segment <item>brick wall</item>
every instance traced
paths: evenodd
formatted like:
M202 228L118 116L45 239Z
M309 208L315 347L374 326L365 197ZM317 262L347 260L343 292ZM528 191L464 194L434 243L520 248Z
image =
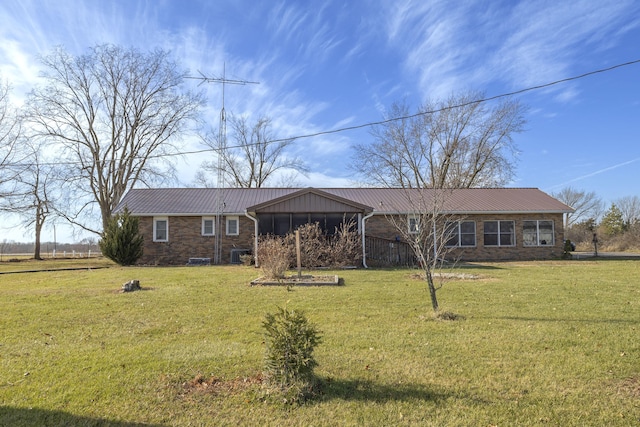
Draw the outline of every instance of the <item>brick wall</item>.
M476 222L476 247L451 249L451 257L467 261L529 260L559 258L563 249L563 214L519 214L517 215L471 215L461 219ZM140 231L144 238L144 254L138 263L152 265L185 265L190 257L205 257L214 260L215 236L201 236L202 216L192 217L169 217L169 235L168 242L153 242L153 217L140 217ZM509 247L485 247L483 243L483 222L491 220L515 220L515 233L516 245ZM222 263L229 263L232 248L253 250L254 223L244 216L239 216L239 236L229 236L225 234L225 221L222 222ZM523 246L523 224L525 220L554 220L555 239L554 246L527 247ZM386 216L376 215L366 221L366 235L394 240L399 234ZM405 222L407 218L402 218L398 223Z
M153 242L153 217L140 217L140 231L144 239L144 251L139 263L150 265L185 265L190 257L211 258L212 264L215 258L215 236L202 236L202 216L190 217L168 217L168 224L169 233L167 242ZM243 216L239 216L239 235L225 235L225 217L222 221L221 245L222 245L221 259L223 263L230 263L231 249L253 249L254 223L249 219Z
M558 258L562 255L564 234L563 227L563 214L533 214L499 215L469 215L460 219L466 221L476 221L476 247L452 248L449 257L466 261L529 260L547 259ZM484 233L483 222L496 220L515 220L515 236L516 242L515 246L484 246L483 237ZM555 239L553 246L523 246L523 222L527 220L552 220L554 224ZM393 219L375 215L366 222L366 235L392 240L401 235L392 223ZM402 227L406 226L406 216L396 221Z

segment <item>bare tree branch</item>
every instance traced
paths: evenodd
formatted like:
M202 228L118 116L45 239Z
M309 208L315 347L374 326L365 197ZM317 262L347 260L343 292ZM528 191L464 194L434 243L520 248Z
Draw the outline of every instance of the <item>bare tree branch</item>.
M12 184L22 171L22 162L24 153L20 149L18 142L22 132L21 121L19 115L15 113L17 109L12 106L9 98L10 90L9 84L0 82L0 209L7 206L3 202L5 198L11 195L12 191Z
M266 117L259 118L253 125L249 124L246 117L238 117L232 115L229 120L231 135L231 144L225 144L216 133L211 133L205 140L205 144L214 149L218 156L222 156L224 182L223 185L241 188L259 188L272 181L277 174L283 172L305 175L309 171L302 158L290 156L286 149L293 143L295 139L279 140L273 135L271 127L271 120ZM213 176L217 176L218 166L216 162L202 162L201 168L196 177L198 183L205 186L212 186L212 180L207 178L207 172Z
M597 196L595 192L587 192L583 190L578 190L571 187L567 187L557 192L552 194L552 196L574 209L576 211L567 214L567 229L579 222L592 218L596 221L604 210L604 202Z

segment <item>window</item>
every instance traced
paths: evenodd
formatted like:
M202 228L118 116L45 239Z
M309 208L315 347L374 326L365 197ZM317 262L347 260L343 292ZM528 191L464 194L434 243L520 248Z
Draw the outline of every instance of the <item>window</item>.
M309 223L309 214L301 214L295 213L297 214L291 214L291 222L292 230L295 230L304 225L308 223Z
M553 221L543 220L537 221L523 221L523 238L524 246L554 246L554 225Z
M231 216L226 218L226 234L229 235L238 235L239 233L239 217L235 216Z
M353 222L355 231L358 224L358 214L346 212L348 213L292 213L258 214L259 232L261 235L268 234L283 236L307 224L316 224L317 222L324 235L332 235L341 229L342 224L350 224Z
M515 246L515 225L514 221L484 221L484 246Z
M203 217L202 220L202 235L205 236L211 236L215 235L215 219L211 217Z
M270 234L274 234L274 222L272 214L259 214L258 216L259 230L259 234L262 235Z
M408 232L411 234L416 234L419 232L420 226L420 220L419 216L415 215L412 215L408 217Z
M168 218L164 217L155 217L153 225L153 241L158 242L164 242L168 241Z
M445 228L447 235L446 247L472 247L476 245L476 229L474 221L451 221L446 223Z
M273 219L273 233L276 235L283 236L287 234L291 229L291 214L274 214Z

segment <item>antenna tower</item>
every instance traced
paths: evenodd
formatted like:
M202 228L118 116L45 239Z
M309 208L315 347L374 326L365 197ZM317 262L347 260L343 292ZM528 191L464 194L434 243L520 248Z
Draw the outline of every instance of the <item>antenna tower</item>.
M224 153L226 149L226 123L225 100L225 86L228 84L240 85L255 84L259 84L259 82L229 79L226 78L226 62L223 66L223 73L222 77L209 77L198 71L201 77L188 77L186 78L201 80L200 84L205 83L217 83L222 84L222 105L219 120L219 147L217 154L217 175L215 200L216 206L216 221L214 233L215 248L214 249L214 264L220 264L222 260L222 219L224 212L225 205L224 198Z

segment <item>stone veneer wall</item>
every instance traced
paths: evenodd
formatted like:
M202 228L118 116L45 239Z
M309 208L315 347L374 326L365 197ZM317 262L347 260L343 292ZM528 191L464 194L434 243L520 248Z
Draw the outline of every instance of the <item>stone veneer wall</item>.
M562 255L564 234L563 225L563 213L553 214L473 215L463 217L459 220L476 221L476 246L474 247L452 249L448 258L453 258L465 261L528 260L549 259L558 258ZM523 246L523 224L524 220L553 220L554 224L555 241L553 246ZM515 246L484 246L483 241L484 230L483 225L485 221L494 221L497 220L515 220L515 236L516 242ZM382 215L375 215L366 221L366 234L370 236L394 240L399 234L398 232L386 217ZM406 217L401 221L406 224Z
M211 262L214 263L215 243L215 236L203 236L201 232L202 228L202 216L187 216L183 217L168 217L169 238L167 242L153 242L153 217L140 217L140 232L144 239L144 246L143 255L138 264L155 265L185 265L191 257L204 258L211 258ZM222 246L221 259L222 263L227 264L231 261L231 249L253 249L254 223L245 216L239 216L239 235L225 235L226 225L225 218L221 221L222 229L221 242Z

